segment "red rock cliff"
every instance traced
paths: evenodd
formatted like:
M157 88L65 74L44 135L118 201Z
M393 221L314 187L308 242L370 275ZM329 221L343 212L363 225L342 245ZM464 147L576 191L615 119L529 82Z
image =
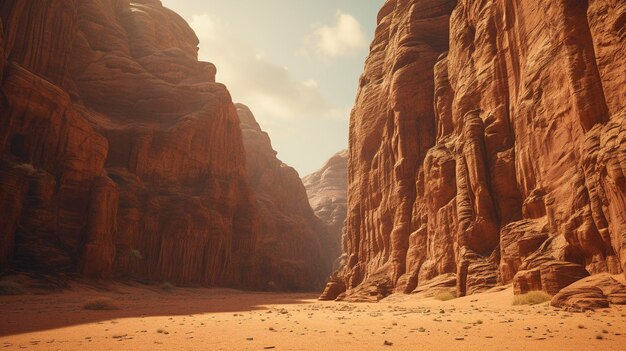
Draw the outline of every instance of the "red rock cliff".
M263 132L249 108L241 104L236 104L240 120L246 152L247 179L254 192L259 210L262 235L259 239L256 261L260 276L266 280L261 282L261 286L268 289L295 290L313 290L321 288L331 269L331 264L336 253L333 246L335 241L324 222L315 216L307 197L305 188L296 170L286 165L277 158L277 152L273 150L269 135Z
M256 205L246 180L244 145L235 107L226 88L215 82L215 66L197 60L197 38L185 21L157 1L91 0L76 1L27 0L1 2L0 12L3 28L0 44L0 63L2 95L0 102L0 209L0 267L46 271L77 272L89 277L130 277L186 284L252 286L264 279L256 274L253 260L259 225Z
M340 257L341 253L341 240L345 224L347 209L347 162L348 152L345 150L334 155L323 165L321 169L303 178L302 180L305 186L310 203L316 215L328 225L330 233L332 237L332 244L330 256L336 259Z
M349 191L346 251L349 260L332 281L324 297L331 299L347 287L347 296L357 299L378 299L394 291L409 293L449 276L459 295L474 294L498 284L513 282L517 293L533 290L545 290L552 293L585 276L601 272L620 273L626 269L626 54L626 2L611 0L557 1L522 0L388 0L378 15L378 26L350 122Z

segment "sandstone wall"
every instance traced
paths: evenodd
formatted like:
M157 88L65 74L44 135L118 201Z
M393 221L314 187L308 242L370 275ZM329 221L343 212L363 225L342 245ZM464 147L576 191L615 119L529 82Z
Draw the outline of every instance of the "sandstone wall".
M216 67L197 60L198 39L184 20L173 12L161 6L160 1L88 0L76 1L26 0L22 1L3 1L0 5L0 17L4 30L0 32L0 70L1 74L0 128L0 268L66 273L98 278L123 277L186 284L258 287L271 278L261 275L255 255L262 228L257 203L246 179L245 151L236 109L226 88L215 82ZM309 237L298 237L304 252ZM286 280L299 276L294 272Z
M324 297L335 298L344 284L350 299L379 299L394 291L410 293L440 277L454 275L457 295L475 294L497 285L513 282L517 293L538 289L554 292L587 275L604 272L623 273L626 267L626 77L625 2L616 0L555 1L527 0L387 0L379 14L377 31L365 67L350 124L349 189L346 253L349 261L333 278Z
M344 150L332 156L318 171L302 178L311 206L318 217L324 221L329 228L332 239L330 256L335 259L335 269L339 268L338 265L341 261L341 245L347 214L347 165L348 151Z
M277 153L272 147L269 135L262 130L249 108L241 104L236 104L240 120L246 154L247 180L253 190L259 210L261 236L257 244L256 259L259 275L266 280L261 282L262 287L268 289L293 290L305 290L312 291L321 289L331 269L331 264L337 253L334 248L335 238L324 222L315 216L307 197L305 188L296 170L277 159Z

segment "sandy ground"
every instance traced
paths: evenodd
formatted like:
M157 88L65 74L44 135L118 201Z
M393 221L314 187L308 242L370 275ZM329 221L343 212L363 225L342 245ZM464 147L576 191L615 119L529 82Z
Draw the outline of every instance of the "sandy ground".
M71 290L62 293L0 297L0 350L186 350L493 350L626 350L626 306L580 314L558 311L547 305L516 307L511 306L512 294L510 288L502 291L457 299L446 302L402 296L393 296L377 304L356 304L316 301L314 294L286 294L252 293L221 289L177 289L167 292L154 288L114 284L105 288L75 283ZM85 303L104 297L112 299L119 309L114 311L92 311L83 309Z

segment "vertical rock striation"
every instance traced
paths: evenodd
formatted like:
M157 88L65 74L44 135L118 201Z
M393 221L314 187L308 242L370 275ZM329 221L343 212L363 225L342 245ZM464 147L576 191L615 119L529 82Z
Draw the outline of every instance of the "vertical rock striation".
M622 273L626 268L626 97L624 67L626 5L622 1L604 0L567 1L513 0L388 0L379 13L377 31L366 63L350 125L349 193L346 249L347 263L336 274L332 281L346 286L348 299L379 299L394 291L409 293L443 275L455 275L458 296L482 292L495 285L513 282L517 293L540 289L554 293L580 278L601 272Z
M226 87L215 82L216 69L212 64L197 61L197 38L184 20L157 2L134 2L127 6L120 2L84 1L78 5L79 34L74 47L75 56L82 59L73 61L72 70L75 84L85 107L90 110L88 118L108 140L110 145L106 163L107 172L119 188L119 203L117 217L115 272L133 277L146 277L180 283L237 285L253 283L252 255L257 234L256 209L245 179L245 156L236 112Z
M312 291L321 288L331 269L331 263L336 252L330 250L335 240L324 223L314 213L308 200L305 188L296 170L288 166L277 158L277 152L273 150L269 135L262 130L249 108L241 104L236 104L240 121L246 153L247 180L254 193L259 211L261 236L257 245L256 258L258 273L265 281L260 282L263 288L273 290L305 290Z
M341 253L341 242L347 214L347 167L348 151L344 150L336 154L332 157L323 165L321 169L307 176L302 179L305 186L310 203L316 215L328 225L332 242L330 257L335 259L340 257Z
M0 265L12 265L30 269L67 270L77 266L84 247L84 237L97 236L87 224L88 213L93 213L91 194L96 191L95 185L105 178L104 169L108 147L107 139L96 132L85 116L73 101L69 91L71 81L69 65L73 39L77 29L76 5L72 2L34 1L5 1L0 6L0 13L4 27L2 91L0 134L2 149L0 162L1 200L4 211L0 248ZM109 245L102 248L103 256L111 256L113 248ZM111 273L105 266L112 260L107 257L102 263L104 275Z
M246 155L237 111L225 86L215 82L216 67L197 60L198 39L184 20L157 1L91 0L74 1L26 0L0 3L0 86L0 268L76 274L96 278L125 277L182 284L263 287L271 280L282 289L309 289L320 285L329 268L316 227L320 225L306 201L306 193L296 173L278 163L268 141L259 152L266 164L252 157L246 173ZM282 247L273 256L268 254L273 244ZM260 199L255 198L247 176Z

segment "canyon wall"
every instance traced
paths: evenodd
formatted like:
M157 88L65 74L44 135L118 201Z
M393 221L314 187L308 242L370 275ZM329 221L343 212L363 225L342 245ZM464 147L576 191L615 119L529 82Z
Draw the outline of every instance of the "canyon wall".
M379 13L377 31L366 63L350 124L349 191L345 265L333 275L322 298L332 299L347 289L342 298L373 301L394 292L422 292L426 287L453 288L459 296L481 292L500 284L513 283L516 294L539 289L553 294L584 276L605 272L618 275L626 269L626 68L626 3L618 0L551 1L529 0L388 0Z
M0 127L0 268L51 273L59 272L93 278L128 278L191 285L218 285L240 287L262 287L275 276L258 265L257 243L266 248L267 237L277 240L277 232L266 233L268 220L259 216L279 217L274 208L259 207L247 179L245 151L237 111L225 86L215 82L216 66L197 60L198 39L185 20L161 5L160 1L96 0L67 1L45 0L25 0L0 2L0 70L1 74ZM283 288L309 288L319 282L325 263L320 255L308 257L315 273L298 276L300 266L282 267L293 270L279 280ZM317 242L308 242L312 233L301 230L288 239L299 244L297 252L281 251L272 261L288 266L294 255L319 251ZM283 222L276 221L274 230L281 230ZM306 201L303 187L300 195Z
M259 276L263 277L262 287L266 289L293 290L318 290L322 288L326 278L331 270L331 263L338 255L335 244L336 238L334 232L330 232L326 224L315 215L308 200L305 188L296 170L286 165L277 158L277 153L272 147L269 135L262 130L249 108L241 104L236 104L240 121L246 153L247 180L254 193L259 211L261 237L257 244L256 258Z
M330 256L337 259L341 256L341 242L347 214L347 163L348 151L344 150L332 156L318 171L302 178L312 208L317 216L325 222L329 229L332 238L332 242L330 250ZM335 264L339 264L339 260ZM338 266L333 269L340 268Z

